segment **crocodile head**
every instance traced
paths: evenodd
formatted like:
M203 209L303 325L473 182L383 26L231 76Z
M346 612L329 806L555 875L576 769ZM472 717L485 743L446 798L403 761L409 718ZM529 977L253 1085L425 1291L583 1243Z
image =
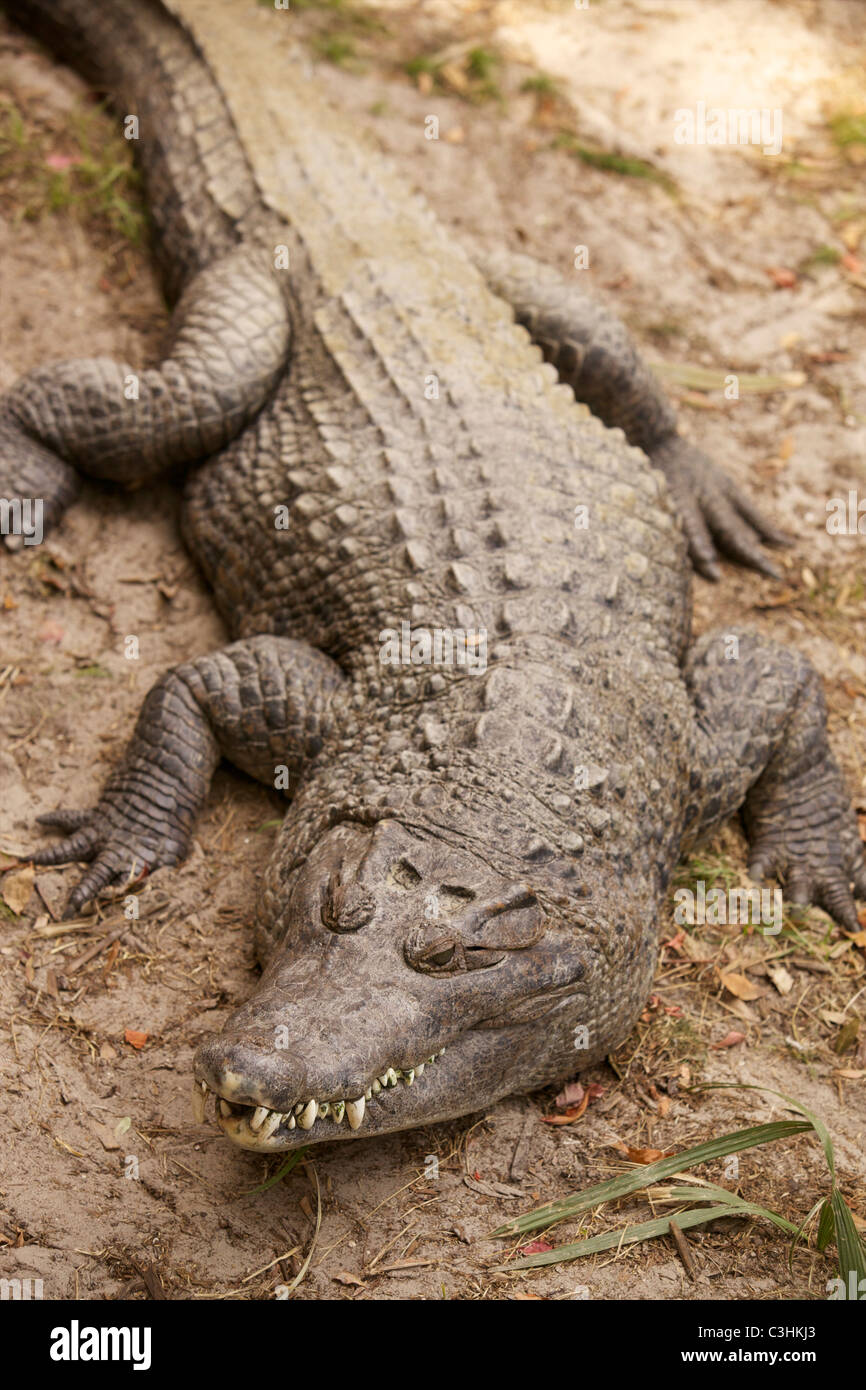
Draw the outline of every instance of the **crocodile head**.
M593 969L586 934L576 930L573 915L537 886L503 877L477 853L388 818L371 827L347 822L327 830L300 868L266 886L263 910L276 926L277 945L255 993L195 1055L194 1109L202 1118L210 1091L217 1095L217 1117L225 1132L244 1148L265 1151L409 1128L472 1112L509 1093L530 1089L585 1065L592 1049L576 1052L575 1025L581 1021Z

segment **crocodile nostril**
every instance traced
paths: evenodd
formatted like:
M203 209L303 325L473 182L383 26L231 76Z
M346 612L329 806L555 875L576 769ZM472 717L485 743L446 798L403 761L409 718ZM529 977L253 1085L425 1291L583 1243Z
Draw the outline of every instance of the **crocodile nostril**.
M463 902L473 901L477 896L475 892L461 885L447 884L442 884L440 890L442 896L448 898L452 898L458 901Z
M322 886L320 898L321 902L320 914L322 923L330 930L339 933L354 932L368 923L375 913L376 901L372 893L356 883L343 884L338 871L330 877L327 884Z
M218 1034L202 1043L197 1050L193 1068L197 1080L206 1082L210 1089L228 1101L253 1107L263 1105L275 1110L284 1110L304 1092L307 1085L307 1072L304 1063L285 1049L277 1049L269 1038L264 1034L239 1033L234 1035Z
M405 889L409 889L418 885L422 880L422 875L412 862L404 855L391 869L390 878L396 884Z

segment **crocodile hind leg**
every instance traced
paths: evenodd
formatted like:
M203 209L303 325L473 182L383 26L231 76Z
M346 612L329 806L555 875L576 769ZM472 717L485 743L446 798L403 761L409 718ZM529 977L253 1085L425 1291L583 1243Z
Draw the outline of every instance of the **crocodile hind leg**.
M70 917L110 882L127 882L159 866L178 864L186 855L194 821L206 797L212 775L221 755L261 781L274 786L276 766L287 766L293 788L302 769L315 758L327 729L330 700L343 677L335 662L311 646L287 638L264 635L245 639L167 672L148 693L123 761L110 777L96 807L82 811L59 810L39 817L40 823L69 832L64 839L29 856L37 865L91 860L91 866L70 895L65 916Z
M789 539L771 524L723 471L693 445L678 435L676 416L647 364L643 361L623 324L605 307L563 279L556 271L526 255L497 250L489 251L473 242L469 251L491 288L515 308L515 315L578 398L609 426L622 428L629 442L643 449L665 475L686 533L693 565L705 578L718 579L717 550L745 565L779 578L779 571L761 549L761 541L783 546Z
M263 249L238 248L216 260L192 279L172 314L168 352L159 366L137 372L128 364L102 358L57 361L29 372L0 401L0 497L43 502L43 526L53 524L77 491L77 471L125 484L146 482L167 468L213 454L233 439L262 406L285 368L290 346L290 321L284 290Z
M706 634L693 648L685 673L696 711L690 804L686 812L684 848L705 836L741 808L750 848L750 875L757 880L775 875L782 883L790 901L818 904L844 927L859 929L854 896L866 896L866 858L843 782L827 740L825 705L819 675L804 656L747 632L736 629Z

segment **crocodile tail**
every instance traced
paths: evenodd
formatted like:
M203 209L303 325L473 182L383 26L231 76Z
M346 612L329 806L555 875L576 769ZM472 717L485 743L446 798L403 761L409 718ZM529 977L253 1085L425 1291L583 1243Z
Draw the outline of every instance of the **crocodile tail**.
M76 68L97 90L106 94L128 139L132 142L146 181L157 258L169 301L174 302L192 276L226 253L240 240L239 223L259 203L255 180L219 87L192 37L158 0L26 0L6 0L4 8L10 19L44 42L60 59Z

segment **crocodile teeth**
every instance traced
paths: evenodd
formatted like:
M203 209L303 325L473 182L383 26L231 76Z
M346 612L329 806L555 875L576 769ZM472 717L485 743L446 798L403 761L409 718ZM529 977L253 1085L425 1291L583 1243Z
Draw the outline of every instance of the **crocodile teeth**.
M259 1136L264 1140L269 1139L279 1127L282 1122L283 1118L282 1114L277 1112L270 1112L267 1118L261 1126L259 1132Z
M296 1103L291 1111L282 1113L263 1106L245 1107L241 1122L246 1124L250 1133L266 1143L283 1124L289 1131L299 1127L308 1132L318 1118L330 1118L338 1125L347 1117L351 1131L361 1128L366 1112L367 1102L385 1089L394 1088L400 1083L410 1086L446 1049L442 1049L414 1067L401 1068L389 1067L379 1077L375 1078L363 1094L352 1100L320 1101L313 1099ZM199 1124L204 1121L206 1103L210 1092L206 1082L195 1082L192 1091L192 1107L194 1117ZM238 1117L238 1107L217 1095L218 1113L227 1119Z
M366 1105L365 1097L363 1096L355 1100L347 1101L345 1108L349 1125L352 1130L357 1130L360 1126L364 1117Z
M317 1117L318 1111L318 1103L314 1100L310 1100L306 1105L302 1106L300 1115L298 1115L297 1122L300 1127L305 1130L311 1129Z
M205 1083L194 1083L191 1098L192 1111L195 1122L199 1124L204 1123L205 1119L205 1113L208 1091Z

